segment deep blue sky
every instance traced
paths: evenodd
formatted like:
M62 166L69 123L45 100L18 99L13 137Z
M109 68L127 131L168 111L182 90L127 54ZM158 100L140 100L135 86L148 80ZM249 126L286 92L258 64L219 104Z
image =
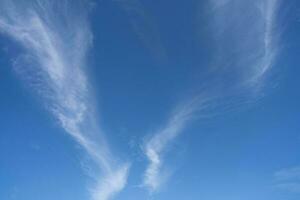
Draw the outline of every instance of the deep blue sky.
M172 174L159 190L153 193L143 186L143 175L148 164L143 148L144 143L168 121L174 107L206 89L215 89L204 84L215 84L211 73L206 74L213 61L216 50L210 27L211 16L207 10L207 1L131 1L140 12L128 12L125 7L113 1L96 1L88 18L93 36L93 43L88 52L87 65L84 69L95 98L98 122L105 133L105 137L117 159L129 161L131 166L126 187L114 198L122 200L153 199L162 200L283 200L295 200L300 198L300 122L299 63L300 3L295 0L285 1L281 4L278 14L279 44L280 52L273 64L270 77L265 80L265 86L261 91L263 98L251 96L251 103L233 104L230 112L217 111L217 115L205 118L197 118L186 124L184 130L168 147L165 153L165 168ZM0 200L86 200L90 198L89 187L94 184L82 165L88 157L82 147L70 137L47 108L44 98L35 91L18 73L13 64L15 59L23 53L21 46L4 33L0 39ZM215 75L221 77L221 84L231 84L231 77L225 73ZM228 49L233 48L230 42L224 46ZM226 89L221 89L219 93L226 93ZM231 98L242 98L236 94ZM244 42L241 37L237 41Z

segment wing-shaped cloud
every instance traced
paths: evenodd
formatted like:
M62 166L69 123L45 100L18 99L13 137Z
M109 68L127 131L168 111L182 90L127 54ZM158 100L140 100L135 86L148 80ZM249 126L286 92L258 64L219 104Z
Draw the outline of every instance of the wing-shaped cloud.
M101 128L96 120L95 107L93 104L93 99L84 69L87 64L86 55L92 43L92 34L89 26L87 12L88 6L82 1L71 1L65 0L57 1L35 0L26 1L10 0L2 0L0 3L0 31L13 39L24 48L25 54L15 59L15 67L17 72L41 94L46 102L45 104L57 119L68 134L72 136L86 151L98 166L95 174L101 174L103 175L94 177L98 183L92 194L95 200L108 200L125 186L129 164L119 164L111 152L103 134Z
M249 90L257 89L261 88L264 79L274 63L278 50L278 45L276 27L276 17L278 4L278 0L256 0L252 1L242 0L210 0L210 4L208 21L212 38L213 54L212 69L209 69L209 77L201 91L201 95L198 94L192 101L188 100L183 106L176 108L163 128L154 133L150 139L143 146L144 152L149 162L144 175L144 185L152 191L157 190L166 177L163 173L164 155L166 148L182 133L189 122L196 117L199 118L212 116L220 110L224 109L224 105L233 107L238 105L236 101L230 102L234 98L239 99L241 94L250 93Z

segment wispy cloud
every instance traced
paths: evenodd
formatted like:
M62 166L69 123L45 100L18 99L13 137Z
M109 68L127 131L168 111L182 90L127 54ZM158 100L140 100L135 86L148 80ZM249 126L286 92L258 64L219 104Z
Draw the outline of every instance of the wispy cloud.
M92 102L93 96L90 91L90 87L84 69L88 63L86 59L87 52L92 43L92 35L89 25L87 15L87 5L82 1L72 1L64 0L58 1L34 0L29 1L3 0L0 3L0 32L7 35L13 39L24 48L25 52L23 55L16 58L14 64L17 72L41 94L46 102L45 104L57 119L68 134L70 134L86 151L91 157L98 167L96 174L102 173L102 176L93 177L97 182L97 186L92 191L92 195L95 200L107 200L125 187L129 166L128 164L119 164L112 154L109 148L101 129L96 119L95 106Z
M278 0L233 1L235 0L211 0L209 22L212 34L213 55L212 68L208 79L205 83L206 87L202 87L201 95L196 95L196 97L175 109L162 129L152 134L150 138L143 146L144 152L149 162L144 175L144 185L152 191L158 190L167 177L162 173L165 163L164 154L167 147L182 133L189 122L196 118L211 117L219 110L223 112L224 106L238 106L237 101L231 99L239 99L241 94L250 93L249 90L260 88L267 73L274 64L278 48L276 28L276 16L278 5Z
M278 39L279 33L278 24L276 20L279 7L279 0L264 0L244 1L226 0L222 1L214 0L210 0L211 6L210 25L215 47L214 51L214 60L213 64L220 72L233 73L238 82L237 84L242 84L246 86L251 86L259 87L268 71L270 70L274 63L279 49Z
M274 175L274 182L275 182L274 186L277 188L291 192L296 193L300 193L300 167L294 167L292 168L283 169L279 171L277 171Z
M160 187L167 179L170 174L168 172L164 173L163 167L164 163L164 156L168 147L184 130L187 124L194 119L199 118L205 118L210 116L209 110L213 108L215 104L214 97L207 95L200 95L195 98L177 107L171 115L166 124L166 125L153 134L151 138L147 140L143 147L144 152L147 157L149 164L145 172L143 185L149 188L151 192L157 191Z

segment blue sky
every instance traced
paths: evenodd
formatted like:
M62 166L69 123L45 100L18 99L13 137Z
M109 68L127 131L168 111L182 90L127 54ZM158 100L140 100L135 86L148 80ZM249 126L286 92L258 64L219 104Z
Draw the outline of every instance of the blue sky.
M128 200L142 199L161 200L171 199L178 200L295 200L300 198L300 159L298 154L300 145L300 114L299 71L298 64L300 23L299 4L296 0L210 0L170 1L118 0L92 1L0 0L0 199L7 200L109 200L113 199Z

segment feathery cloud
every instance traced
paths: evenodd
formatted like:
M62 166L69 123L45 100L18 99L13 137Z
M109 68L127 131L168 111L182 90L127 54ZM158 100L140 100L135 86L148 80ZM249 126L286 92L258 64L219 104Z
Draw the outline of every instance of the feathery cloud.
M279 0L269 0L239 1L229 0L223 1L211 0L211 22L210 24L213 35L215 49L213 65L217 67L221 74L225 72L234 74L236 81L234 84L253 87L259 87L263 82L264 77L274 64L279 49L278 38L279 35L276 21L278 8L279 4Z
M212 96L204 95L200 95L195 98L177 107L171 115L165 126L164 126L152 135L152 137L148 140L146 142L143 147L144 152L147 157L149 164L145 172L144 177L143 185L147 187L151 192L157 191L167 178L170 174L163 173L164 155L166 149L170 144L174 140L183 132L187 124L194 119L199 118L205 118L210 115L208 111L212 108L215 102Z
M300 167L294 167L292 168L283 169L279 171L278 171L274 174L274 178L275 184L273 185L277 188L291 192L296 193L300 193Z
M102 174L102 176L94 177L98 184L92 194L94 200L108 200L125 186L129 167L129 164L119 164L111 153L101 129L95 119L94 106L92 103L92 96L86 75L83 71L87 64L86 55L92 43L92 34L89 26L87 12L88 6L82 1L70 1L66 0L56 1L35 0L27 1L5 0L0 2L0 32L10 37L24 48L24 54L15 59L15 67L17 72L41 94L45 101L45 104L57 119L66 132L74 138L86 151L91 157L98 167L96 174Z
M210 79L210 83L205 83L209 87L203 87L202 94L178 108L171 115L165 126L161 129L153 134L151 138L143 145L144 152L149 162L144 175L144 184L149 190L154 191L158 190L166 177L162 174L164 163L164 153L167 147L182 133L189 122L195 118L200 118L212 116L225 105L234 107L237 102L230 102L232 98L240 98L240 93L248 93L249 90L260 88L267 73L274 64L278 50L278 44L276 28L276 17L278 5L278 0L256 0L252 1L216 0L210 0L210 13L209 22L214 43L213 52L214 54L212 64L214 69L209 73ZM219 82L214 82L216 76ZM218 88L223 88L220 92ZM215 91L214 94L209 91Z

